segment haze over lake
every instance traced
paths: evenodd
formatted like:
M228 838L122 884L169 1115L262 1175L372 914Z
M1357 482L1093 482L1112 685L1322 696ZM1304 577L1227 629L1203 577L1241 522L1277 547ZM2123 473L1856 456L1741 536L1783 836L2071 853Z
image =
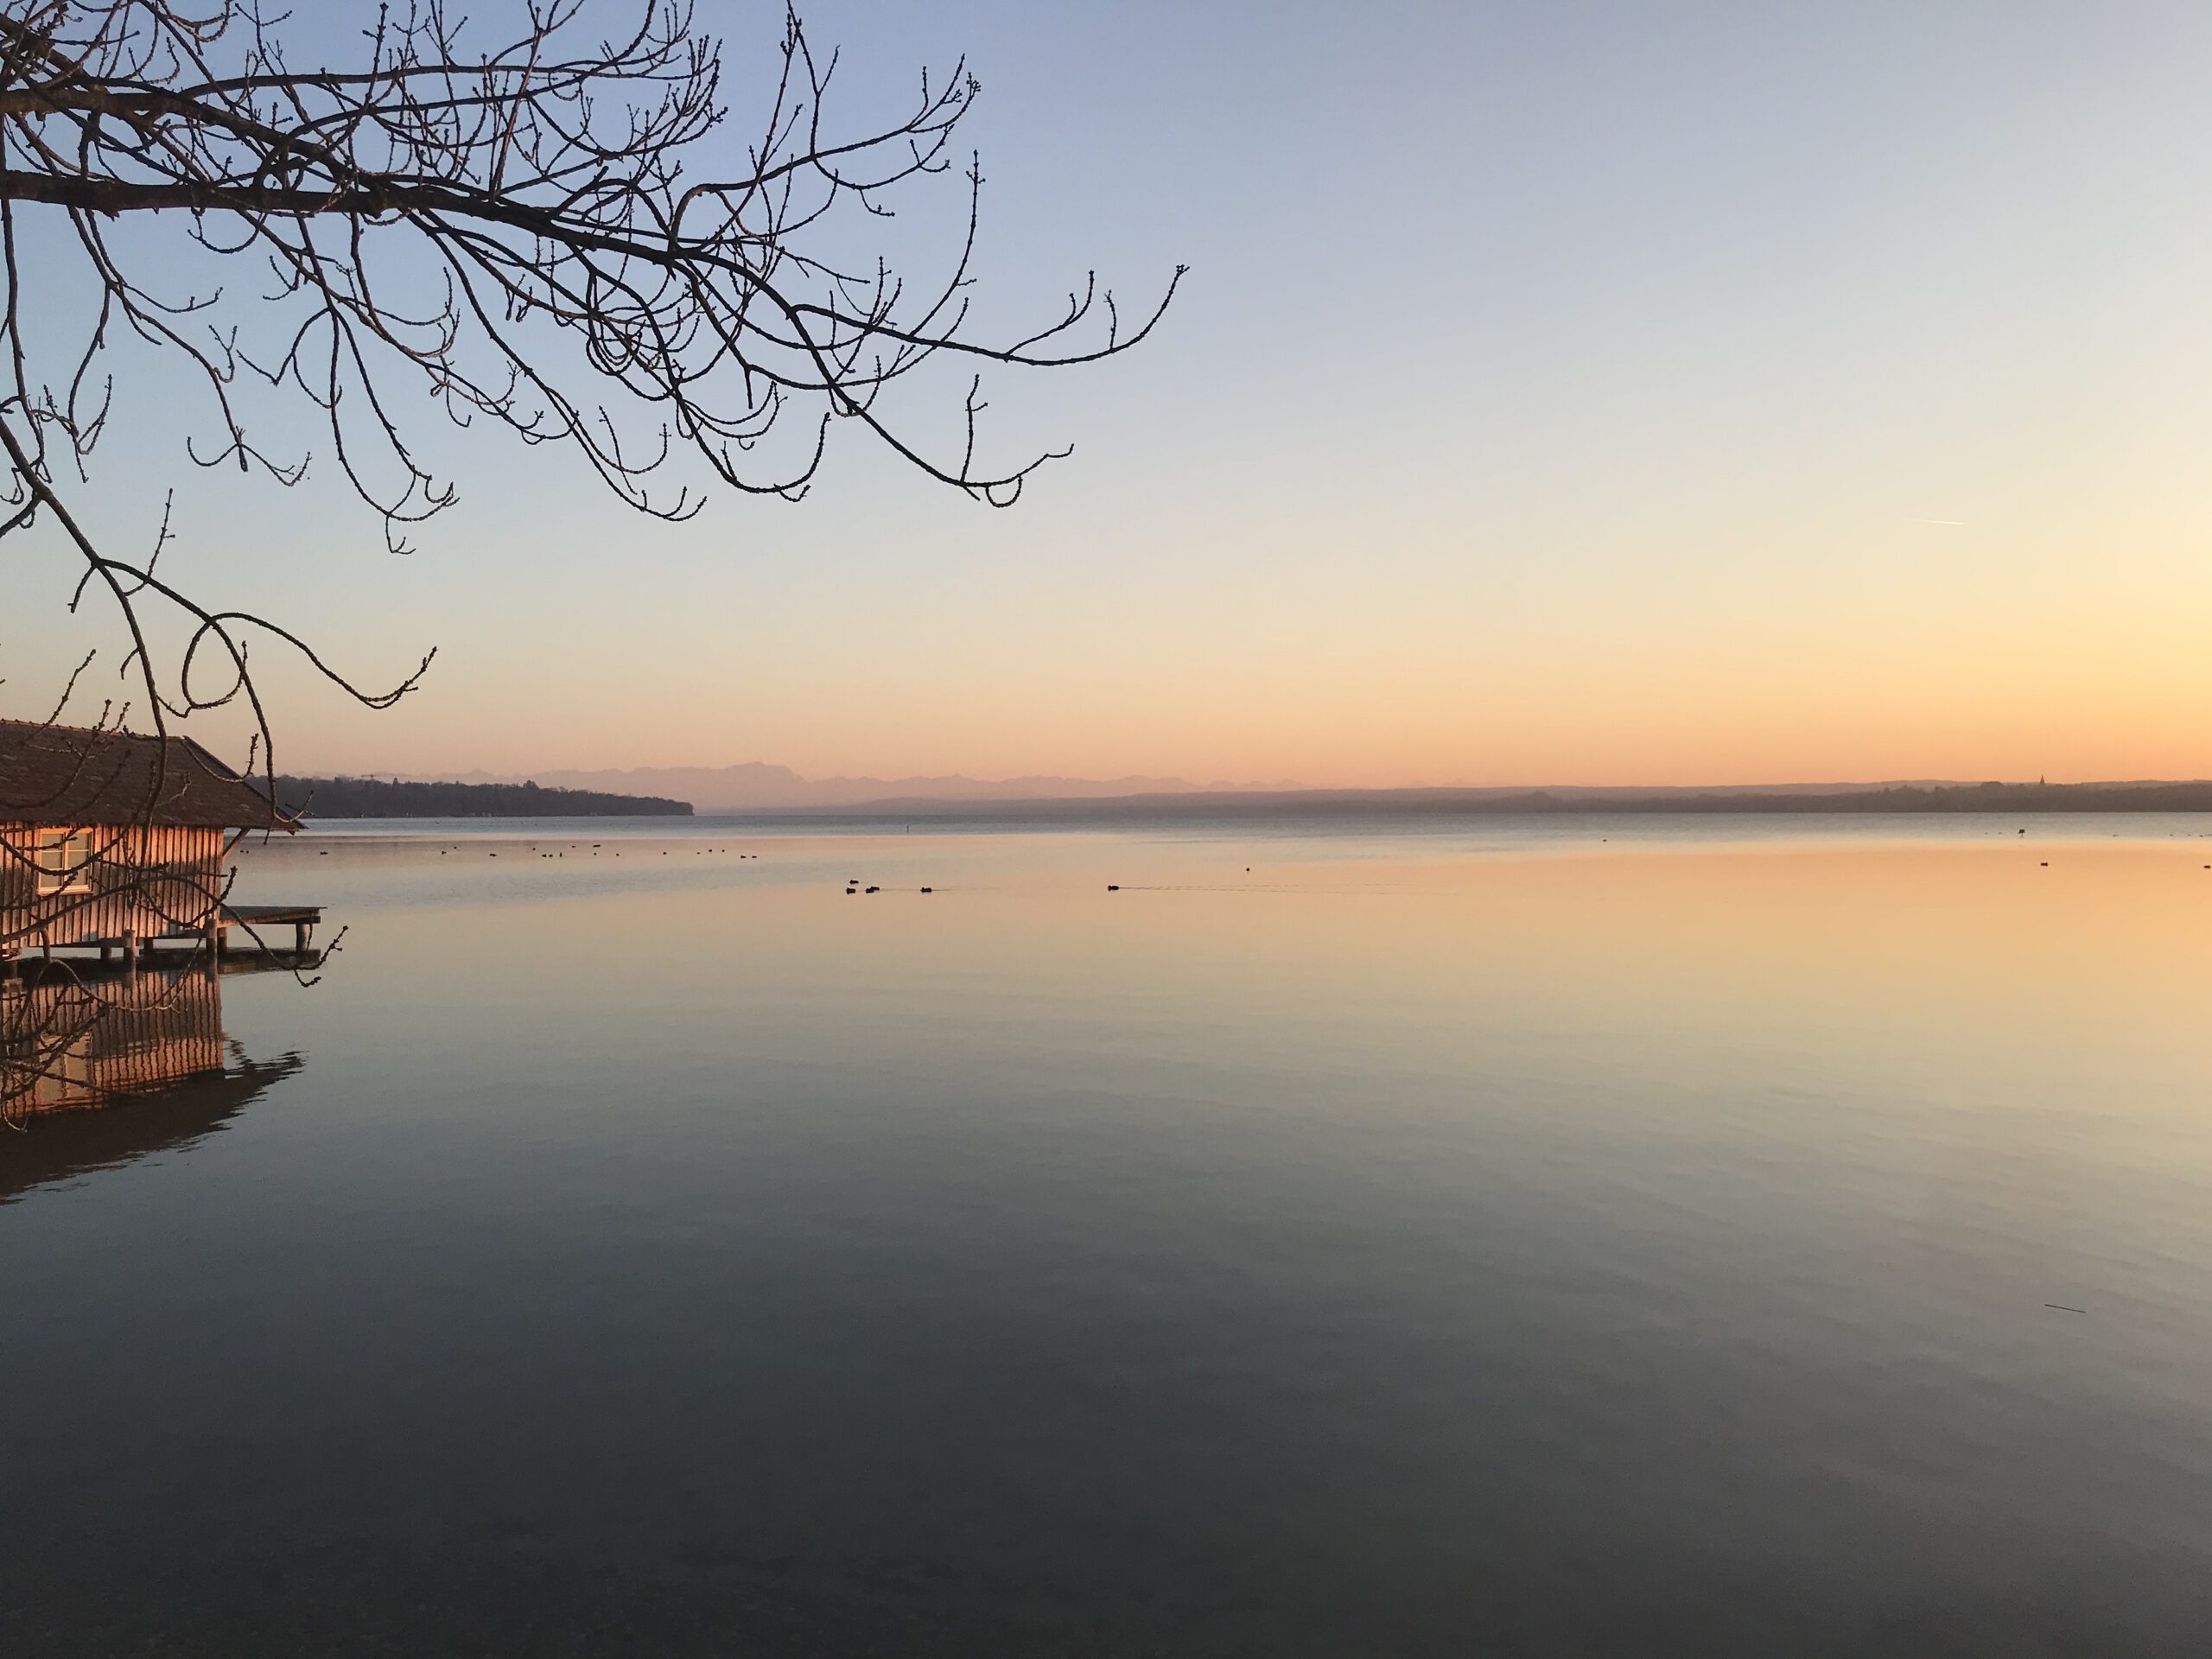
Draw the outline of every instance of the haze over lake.
M12 1302L0 1395L0 1649L46 1653L1350 1654L2202 1653L2212 1613L2212 1053L2211 824L2145 818L2010 823L1528 822L1410 833L1350 824L781 837L721 823L331 827L243 857L243 899L320 901L349 931L321 985L226 976L222 1018L256 1090L226 1116L155 1096L111 1109L143 1144L57 1160L60 1118L0 1139L0 1227Z

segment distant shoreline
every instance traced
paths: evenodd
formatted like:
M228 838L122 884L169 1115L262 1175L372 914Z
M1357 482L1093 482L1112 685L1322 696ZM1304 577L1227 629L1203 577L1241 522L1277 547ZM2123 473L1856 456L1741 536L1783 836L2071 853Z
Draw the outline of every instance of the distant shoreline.
M709 815L778 823L809 820L935 822L1001 818L1062 822L1142 819L1257 819L1311 817L1421 817L1580 815L1872 815L2212 812L2212 781L2128 785L1976 785L1883 787L1815 793L1783 791L1420 789L1411 790L1255 791L1005 799L898 799L830 806L708 810Z
M772 823L966 823L1014 819L1043 823L1190 820L1256 821L1318 817L1376 820L1577 816L1873 816L2212 813L2212 781L2073 784L1921 784L1853 786L1755 786L1735 789L1617 787L1339 789L1147 792L1117 796L893 798L849 803L760 806L696 804L670 798L518 784L407 783L391 779L278 778L278 799L310 821L708 817Z

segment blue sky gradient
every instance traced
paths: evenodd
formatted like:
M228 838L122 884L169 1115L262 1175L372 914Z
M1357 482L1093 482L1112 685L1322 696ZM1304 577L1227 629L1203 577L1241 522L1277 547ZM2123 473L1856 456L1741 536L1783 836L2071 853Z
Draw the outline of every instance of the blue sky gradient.
M907 97L915 68L966 51L985 89L970 129L988 175L979 305L985 317L1026 323L1094 267L1133 300L1191 264L1185 293L1147 349L1086 372L1001 376L989 386L999 439L1077 444L1012 512L980 509L845 437L804 505L723 497L682 527L631 515L562 454L442 429L425 404L416 432L464 498L397 562L326 477L293 494L181 463L188 390L172 365L140 361L92 496L108 534L149 536L164 486L178 485L176 569L207 592L253 599L374 680L442 647L425 690L391 713L365 715L270 662L289 764L404 772L778 760L809 773L1157 773L1344 784L2203 774L2212 439L2211 12L2198 5L1123 4L920 3L810 6L810 33L844 47L853 106ZM11 553L22 609L0 632L11 713L40 701L75 637L31 627L67 579L52 548ZM705 4L736 66L774 41L772 7ZM911 203L924 243L952 192Z

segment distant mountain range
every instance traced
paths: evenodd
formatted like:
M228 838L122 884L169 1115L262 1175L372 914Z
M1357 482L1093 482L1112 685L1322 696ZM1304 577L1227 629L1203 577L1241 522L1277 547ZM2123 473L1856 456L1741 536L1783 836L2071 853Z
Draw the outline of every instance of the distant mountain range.
M1711 793L1732 795L1838 795L1886 788L1949 786L1936 781L1859 784L1823 783L1674 790L1633 786L1565 786L1538 791L1524 786L1424 788L1395 791L1313 790L1290 779L1240 784L1140 775L1097 779L1046 774L986 780L957 774L899 778L845 777L809 779L782 765L748 761L726 766L541 771L529 774L539 786L609 794L656 797L689 802L701 814L819 810L950 803L1002 804L1184 797L1279 797L1306 792L1334 798L1446 794L1471 800L1541 793L1579 800ZM521 776L476 772L458 775L461 783L520 784Z
M693 767L538 772L531 774L540 786L603 793L659 797L690 802L701 814L849 807L889 800L990 801L1083 798L1230 791L1243 786L1220 783L1198 785L1180 779L1135 776L1103 780L1041 775L989 781L957 775L885 779L839 777L810 780L785 766L751 762L715 768ZM461 783L516 783L515 778L478 772L461 775ZM1282 789L1299 787L1288 781L1252 787Z
M1782 812L2069 811L2212 810L2212 783L2142 781L2070 784L1964 784L1946 780L1697 786L1415 787L1395 789L1314 789L1287 782L1238 785L1144 776L1103 779L1039 775L988 781L957 774L931 777L806 779L786 766L754 762L715 768L648 768L537 772L535 786L606 798L650 798L653 811L685 801L700 814L939 817L1010 813L1049 819L1179 816L1241 817L1355 814L1543 813L1565 811ZM459 782L512 786L519 780L467 773Z

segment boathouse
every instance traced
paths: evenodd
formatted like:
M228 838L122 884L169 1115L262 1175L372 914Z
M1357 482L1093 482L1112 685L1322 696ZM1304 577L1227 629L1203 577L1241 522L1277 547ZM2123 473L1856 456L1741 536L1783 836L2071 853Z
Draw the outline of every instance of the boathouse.
M224 868L228 853L246 831L296 830L297 822L199 744L187 738L0 721L0 964L29 952L92 945L134 962L141 947L160 939L186 939L219 948L228 925L264 920L292 921L305 949L309 912L257 913L224 906Z

